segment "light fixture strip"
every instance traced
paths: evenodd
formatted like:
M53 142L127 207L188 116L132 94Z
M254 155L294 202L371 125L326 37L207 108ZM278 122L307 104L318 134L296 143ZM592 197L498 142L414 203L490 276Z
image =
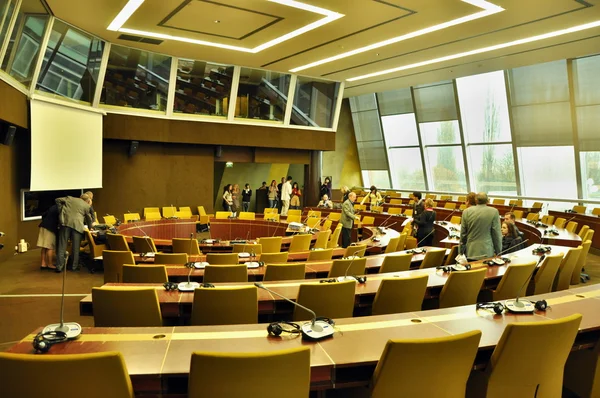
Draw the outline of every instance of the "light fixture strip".
M124 24L133 14L141 5L145 0L130 0L121 11L110 24L107 29L113 31L118 31Z
M413 38L461 24L495 14L504 10L503 8L482 0L462 0L462 1L484 9L485 10L470 15L425 28L399 36L349 51L330 57L301 66L291 69L290 72L294 73L328 63L359 54L365 52L383 47Z
M481 48L459 53L415 63L363 75L350 78L345 80L352 82L365 79L401 71L442 62L497 50L519 45L547 39L581 31L593 28L600 26L600 20L564 29L543 34L516 40L491 46Z

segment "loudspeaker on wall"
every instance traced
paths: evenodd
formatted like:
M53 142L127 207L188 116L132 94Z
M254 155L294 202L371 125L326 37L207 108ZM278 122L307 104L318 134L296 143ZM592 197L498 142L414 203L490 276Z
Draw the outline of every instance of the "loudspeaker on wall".
M139 141L131 141L129 149L129 155L130 157L134 155L137 151L139 147Z
M10 146L12 143L13 142L16 131L16 127L11 125L6 129L6 133L3 142L4 145Z

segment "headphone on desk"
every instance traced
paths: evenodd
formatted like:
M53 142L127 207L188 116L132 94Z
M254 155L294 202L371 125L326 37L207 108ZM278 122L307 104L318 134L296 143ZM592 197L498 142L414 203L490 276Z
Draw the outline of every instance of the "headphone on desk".
M504 304L500 302L488 302L484 303L476 303L476 310L483 309L492 309L495 313L499 315L503 313L506 308ZM548 307L547 300L540 300L535 302L534 303L534 308L539 311L546 311Z
M64 342L68 340L66 333L61 331L52 331L48 332L41 332L36 335L32 343L36 353L44 353L48 352L52 345Z
M283 333L296 334L302 333L300 324L293 322L282 321L278 322L274 322L268 325L267 330L269 335L275 337L279 336ZM327 323L332 326L335 326L335 322L333 319L325 317L317 317L314 321L323 321Z

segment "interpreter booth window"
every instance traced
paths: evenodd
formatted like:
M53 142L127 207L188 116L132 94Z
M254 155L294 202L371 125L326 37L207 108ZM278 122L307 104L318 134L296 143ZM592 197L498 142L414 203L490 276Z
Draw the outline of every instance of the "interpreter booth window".
M14 14L17 1L15 0L0 0L0 48L1 48L6 38L11 19Z
M546 147L522 147L518 149L522 196L548 198L577 198L577 187L574 150L573 146L548 146ZM554 202L550 201L550 209L563 211L572 208L573 204Z
M467 146L468 163L472 190L478 192L482 191L494 195L517 195L517 190L509 115L505 79L503 70L495 72L460 78L456 80L463 130Z
M100 103L108 105L165 112L166 108L170 71L172 59L167 56L116 45L111 46Z
M178 60L177 75L173 112L178 113L221 116L227 116L232 82L233 66L181 58Z
M49 19L45 9L39 1L25 0L21 5L16 22L12 31L4 58L2 61L1 69L25 86L30 87L44 34Z
M99 74L104 42L73 27L59 20L55 20L45 53L36 88L41 91L87 103L92 103Z
M273 121L274 122L283 123L287 104L291 75L270 71L246 68L241 68L237 97L235 113L235 118L242 118Z
M290 123L293 125L299 125L315 127L331 128L333 124L333 120L340 86L340 82L335 82L312 79L312 78L298 76L294 97L294 104Z

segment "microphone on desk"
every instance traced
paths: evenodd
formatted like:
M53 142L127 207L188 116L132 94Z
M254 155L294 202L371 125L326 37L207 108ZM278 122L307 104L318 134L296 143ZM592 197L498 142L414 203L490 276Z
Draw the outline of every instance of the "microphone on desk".
M545 258L545 255L542 255L536 264L531 273L519 290L514 300L505 300L504 307L509 311L515 313L533 313L535 309L542 311L545 311L547 307L547 303L546 300L541 300L534 303L528 300L519 300L524 288L528 285L528 284L539 266Z
M189 270L187 280L187 282L182 282L178 284L178 291L188 292L193 291L201 285L197 282L191 282L191 274L195 268L193 261L189 261L184 264ZM193 236L193 232L190 235L190 245L189 252L191 257L193 241L194 241Z
M356 259L361 257L355 255L354 254L352 259L348 265L345 271L345 276L336 278L338 282L341 282L349 280L353 280L358 282L359 283L365 283L367 279L366 276L359 277L353 276L348 276L348 273L353 263Z
M393 214L390 214L389 217L386 218L379 226L379 228L384 228L385 225L392 216L393 218Z
M81 325L75 322L64 322L64 306L65 292L66 270L63 270L60 315L60 323L47 325L40 334L39 334L34 338L33 345L37 352L47 352L52 344L65 341L76 338L82 333L82 329Z
M314 341L320 340L332 336L334 333L333 327L334 321L330 319L317 317L315 312L304 306L299 304L280 294L264 286L264 284L259 282L254 282L255 286L281 298L298 307L303 309L312 315L311 321L305 323L301 326L301 330L303 338Z
M457 211L457 209L453 209L452 212L447 215L442 221L438 222L438 224L443 225L445 225L447 220Z
M496 255L493 259L488 261L487 264L490 265L502 265L506 264L506 261L499 257L503 254L513 249L514 248L522 245L529 241L529 239L527 239L514 245L504 250L497 254Z

